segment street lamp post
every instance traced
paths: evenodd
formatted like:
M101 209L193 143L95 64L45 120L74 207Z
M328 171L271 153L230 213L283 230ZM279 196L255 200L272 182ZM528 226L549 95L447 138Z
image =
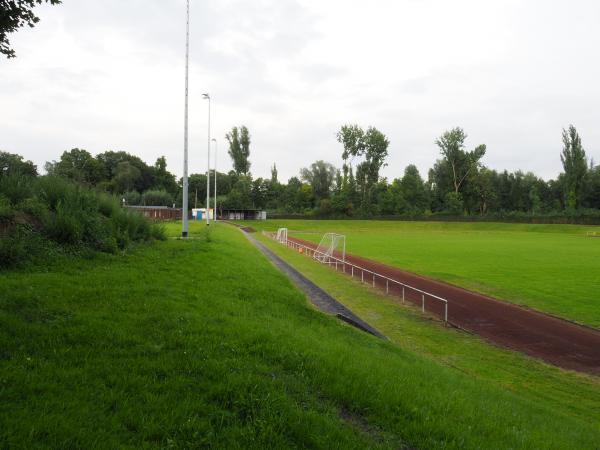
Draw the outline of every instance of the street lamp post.
M189 74L189 23L190 13L189 0L187 2L186 29L186 35L185 80L185 96L184 119L184 157L183 180L183 193L182 216L182 237L186 238L188 234L188 96Z
M217 219L217 164L218 148L218 144L217 140L214 138L211 140L215 143L215 147L214 178L214 212L215 210L214 220L216 223Z
M207 164L207 185L206 208L206 226L210 225L210 219L209 215L210 205L210 156L211 144L210 131L211 109L211 99L210 94L206 93L202 95L203 99L208 100L208 141Z

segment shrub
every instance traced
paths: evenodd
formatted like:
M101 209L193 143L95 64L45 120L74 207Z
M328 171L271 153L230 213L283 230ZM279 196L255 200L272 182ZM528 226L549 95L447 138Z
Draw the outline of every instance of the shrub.
M135 206L140 205L142 197L141 194L136 191L131 191L123 194L122 193L122 198L125 199L125 203L126 205Z
M101 214L106 217L114 217L118 212L121 208L117 199L113 196L101 193L102 194L98 194L98 209Z
M78 244L82 242L83 232L83 227L78 212L70 209L68 203L59 202L54 213L48 216L44 224L44 232L49 238L63 244Z
M460 193L450 192L445 195L444 202L446 212L456 215L463 213L464 209L464 205L462 197Z
M14 206L32 196L32 178L18 174L7 174L0 177L0 193Z
M147 206L171 206L174 204L172 195L167 192L163 190L150 190L143 193L141 201L142 205Z
M17 225L12 229L10 235L0 238L0 268L6 268L20 265L30 260L40 253L44 251L46 246L41 236L29 227L24 225Z
M166 238L164 229L136 211L122 208L116 197L90 190L58 177L46 176L35 179L4 174L0 179L0 221L2 237L0 247L1 267L9 267L30 260L34 254L43 248L56 248L56 244L48 246L39 243L49 244L53 242L65 246L69 252L82 256L91 256L96 251L115 253L119 248L124 249L132 243Z
M152 224L151 229L151 237L156 240L160 240L163 241L167 239L166 230L164 224L163 224L156 222Z
M14 215L14 211L11 205L9 200L4 196L0 193L0 223L7 222L12 219Z
M28 198L16 206L15 210L16 209L30 215L33 220L43 222L47 218L48 212L46 205L42 202L36 198Z

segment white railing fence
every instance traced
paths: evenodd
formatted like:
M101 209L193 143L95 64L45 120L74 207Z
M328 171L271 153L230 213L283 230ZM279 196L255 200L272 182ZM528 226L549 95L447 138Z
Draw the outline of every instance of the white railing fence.
M400 297L403 303L407 301L420 306L423 313L427 311L435 313L442 317L447 324L448 322L448 300L436 295L391 278L334 256L326 254L303 244L287 239L277 239L277 234L263 231L263 235L279 242L283 245L293 248L303 254L331 267L335 267L336 271L342 271L354 278L360 277L362 283L369 283L374 288L384 289L386 293L392 295ZM427 302L427 300L433 300L433 302Z

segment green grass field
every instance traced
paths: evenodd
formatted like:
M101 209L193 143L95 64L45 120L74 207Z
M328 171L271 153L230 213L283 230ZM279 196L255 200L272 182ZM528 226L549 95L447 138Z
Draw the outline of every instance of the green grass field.
M63 262L50 268L0 273L0 446L11 448L193 448L404 448L593 448L600 440L596 380L541 366L531 376L563 379L564 407L557 407L560 396L525 395L523 378L513 388L480 373L442 362L431 352L423 351L428 340L407 329L414 343L404 347L377 339L315 311L295 288L235 229L223 225L211 227L210 237L201 232L202 225L192 224L193 240L160 242L123 256L101 255L93 259ZM429 334L443 336L449 331L420 319ZM173 236L178 234L179 224L168 227ZM480 351L483 361L496 358Z
M487 223L414 222L394 221L331 221L275 220L252 223L256 229L275 230L280 227L287 227L291 235L318 242L325 232L337 232L347 235L347 252L377 260L407 270L441 280L502 299L600 328L600 239L586 237L586 232L599 227L564 225L538 225Z

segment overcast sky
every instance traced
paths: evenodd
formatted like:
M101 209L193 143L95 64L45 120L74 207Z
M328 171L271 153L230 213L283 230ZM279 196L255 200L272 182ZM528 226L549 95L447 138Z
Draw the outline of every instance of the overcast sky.
M253 176L269 176L269 167L276 162L281 181L298 174L299 169L321 158L340 167L342 150L334 136L345 122L377 127L390 138L388 165L382 173L391 179L401 175L406 165L414 162L424 176L440 154L433 141L445 130L460 125L468 134L468 148L484 143L489 147L483 162L490 168L532 171L548 180L560 172L561 128L573 123L580 131L587 154L600 162L600 3L596 0L371 0L191 0L190 135L190 173L206 171L207 105L200 95L209 91L213 99L213 136L220 140L219 170L230 170L224 135L234 125L247 124L252 136L251 157ZM24 29L10 37L18 58L0 61L0 149L21 154L42 167L45 161L57 159L63 151L77 146L95 154L107 150L126 150L151 163L164 154L173 173L182 174L185 29L185 0L64 0L63 5L37 8L41 21L35 29Z

